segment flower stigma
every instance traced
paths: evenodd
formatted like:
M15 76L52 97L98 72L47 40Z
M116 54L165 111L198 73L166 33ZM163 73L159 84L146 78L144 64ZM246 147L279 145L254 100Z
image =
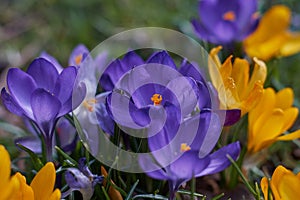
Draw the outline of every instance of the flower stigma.
M151 102L152 100L155 106L160 105L162 100L162 96L159 94L154 94L151 98Z
M188 144L187 146L187 143L181 143L180 150L181 152L185 152L191 150L191 148Z
M98 101L94 98L86 100L83 101L83 105L89 112L93 112L94 110L94 104L98 103L96 102Z
M234 21L236 18L236 16L234 12L233 11L229 11L223 14L223 19L229 21Z
M76 56L74 60L75 60L76 65L79 65L81 62L83 57L82 54L80 54Z

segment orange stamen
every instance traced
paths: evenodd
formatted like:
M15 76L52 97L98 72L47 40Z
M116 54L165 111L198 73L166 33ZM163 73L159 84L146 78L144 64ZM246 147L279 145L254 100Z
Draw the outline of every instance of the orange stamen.
M82 54L80 54L76 56L75 59L75 64L78 65L81 63L83 55L82 57Z
M236 18L236 16L234 12L233 11L229 11L225 13L224 12L223 19L229 21L234 21Z
M160 104L162 100L162 96L159 94L154 94L151 98L151 102L152 100L155 106L157 105L161 105Z
M191 148L188 144L187 146L187 143L182 143L180 147L180 151L183 152L185 152L191 150Z

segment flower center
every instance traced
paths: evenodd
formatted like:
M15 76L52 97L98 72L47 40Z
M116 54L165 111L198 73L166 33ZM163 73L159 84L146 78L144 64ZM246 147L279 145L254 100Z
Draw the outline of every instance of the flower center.
M152 100L155 106L157 105L160 105L162 100L162 96L159 94L154 94L151 98L151 102Z
M83 105L89 112L93 112L94 110L94 106L97 102L98 101L94 98L92 99L85 100L83 101Z
M188 144L187 146L187 143L182 143L180 147L180 151L183 152L185 152L191 150L191 148Z
M75 57L75 61L76 65L79 65L81 63L83 55L82 57L82 54L80 54Z
M229 21L234 21L236 18L236 16L234 12L233 11L229 11L223 14L223 19Z

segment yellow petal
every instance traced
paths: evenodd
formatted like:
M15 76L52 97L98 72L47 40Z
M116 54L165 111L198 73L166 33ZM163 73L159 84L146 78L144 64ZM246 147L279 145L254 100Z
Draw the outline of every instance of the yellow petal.
M246 85L248 84L250 69L248 61L244 59L236 58L234 61L232 72L232 77L235 81L237 88L238 93L241 100L245 99L244 94L246 91Z
M273 88L268 88L264 90L263 95L261 99L254 109L252 109L249 113L248 120L250 129L254 127L254 124L261 114L264 113L271 112L273 109L275 105L275 100L276 100L275 96L275 92Z
M288 171L288 172L283 175L285 176L282 176L280 181L279 184L278 189L281 199L288 199L286 200L293 199L298 199L300 195L300 181L296 175L295 175L290 171Z
M3 145L0 145L0 160L1 158L0 167L0 199L11 199L12 195L13 197L13 192L18 190L20 184L17 178L15 177L10 178L11 168L11 163L9 154Z
M38 200L44 200L49 199L53 191L55 182L56 174L55 170L54 165L52 162L48 162L36 175L32 181L30 185L32 188L34 192L35 199Z
M280 197L279 190L279 186L283 176L284 176L288 173L290 172L285 168L283 166L279 165L275 170L272 176L272 178L270 182L271 187L273 195L274 195L275 200L280 199L281 199Z
M253 71L248 85L246 95L250 95L249 94L253 89L256 83L259 81L263 84L265 81L267 74L267 68L264 62L256 58L253 58L253 59L255 63Z
M220 69L222 66L218 56L218 52L223 48L221 46L217 46L219 47L213 48L210 52L210 56L208 60L208 68L211 80L214 86L215 86L217 90L218 88L223 86L223 79L220 73Z
M284 135L277 138L276 140L286 141L298 139L300 138L300 130L297 130L297 131Z
M284 119L283 117L284 124L282 129L281 132L285 132L286 131L293 125L297 118L298 114L298 108L294 107L290 107L292 108L285 109L284 112Z
M9 182L11 170L11 163L9 154L5 148L4 146L0 145L0 160L1 158L0 167L0 178L1 176L0 182L0 191L2 191L1 189L4 188L5 188L6 184Z
M254 126L253 130L253 134L254 136L253 141L249 142L253 143L254 149L255 152L267 147L268 146L281 134L281 130L284 123L283 122L283 117L284 115L282 110L280 109L274 109L272 113L271 114L267 113L262 114L257 120L257 121Z
M259 102L261 99L263 95L264 90L263 87L262 83L259 80L254 86L254 87L245 100L242 102L241 107L241 114L242 116L246 113L253 109Z
M249 56L253 57L257 57L264 60L268 60L269 59L276 54L278 54L280 48L286 40L286 36L285 33L289 26L291 17L291 13L288 7L281 5L276 5L267 11L263 16L257 28L249 37L244 40L244 46L245 50Z
M31 187L27 185L26 180L26 178L18 172L13 176L15 177L19 180L20 186L19 190L18 190L14 192L14 196L10 199L15 200L34 200L34 195L33 191Z
M221 67L220 70L221 75L223 79L223 80L227 78L227 77L231 77L232 67L232 61L231 61L233 56L229 56L224 62Z
M300 34L299 32L295 33L286 32L285 34L286 36L286 40L281 47L279 51L279 56L289 56L300 52Z
M218 68L221 68L222 65L218 56L218 54L222 48L222 46L218 46L214 48L210 51L210 52L209 54L211 59L212 59Z
M294 94L292 89L290 88L285 88L281 90L276 94L276 102L275 106L279 108L284 109L291 107L293 103L294 99Z
M120 192L113 187L111 187L113 186L109 187L109 189L108 193L111 199L116 200L123 200L122 196L121 196ZM106 180L107 174L108 176L107 172L103 166L101 166L101 172L102 174L105 178L103 181L104 188L106 185ZM112 182L111 180L112 184L115 184Z
M50 200L60 200L61 196L61 193L59 189L55 189L55 190L51 195L49 199Z
M262 178L260 183L261 187L264 197L265 200L268 200L268 179L265 177Z

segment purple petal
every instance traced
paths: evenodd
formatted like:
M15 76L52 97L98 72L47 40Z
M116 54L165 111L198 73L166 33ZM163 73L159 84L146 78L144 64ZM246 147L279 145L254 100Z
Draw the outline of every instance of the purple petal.
M59 75L58 72L55 67L52 63L43 58L37 58L32 62L28 68L27 72L35 81L37 85L37 87L42 88L43 88L48 91L53 92L54 87L57 79Z
M52 63L55 67L58 72L61 73L61 72L63 69L63 68L59 63L54 57L50 55L45 52L43 52L40 54L40 58L43 58Z
M232 143L220 149L213 153L209 156L211 160L209 164L204 170L197 174L196 173L196 177L198 177L202 176L216 173L221 171L228 167L231 163L229 159L228 160L227 155L230 155L234 161L235 160L238 158L240 151L240 146L239 142L234 142L236 143Z
M205 81L202 75L202 72L201 72L199 67L197 67L196 63L191 64L191 63L186 60L188 59L184 59L181 64L180 69L179 67L179 72L183 75L188 77L192 77L195 80L200 82L204 82Z
M166 180L168 179L168 175L166 173L156 162L153 157L149 154L139 154L139 164L140 166L147 175L155 179L162 180Z
M49 134L52 134L56 119L59 111L61 107L61 104L59 100L48 92L43 89L38 89L33 92L31 100L31 104L33 113L35 120L46 136L52 136Z
M100 79L100 83L101 87L107 91L112 91L115 86L115 85L124 74L130 70L135 67L143 64L144 62L141 57L137 55L134 51L131 51L126 54L125 55L123 59L119 59L115 60L111 63L109 65L104 72Z
M161 52L157 52L153 53L147 61L146 63L156 63L168 66L174 69L176 69L176 66L173 60L169 55L167 52L168 51L159 51Z
M88 177L84 175L81 171L75 168L68 168L66 172L65 173L65 178L66 182L70 188L74 189L75 190L85 189L91 187L91 182Z
M13 68L8 71L7 78L7 82L8 88L12 98L16 101L14 102L19 105L25 111L27 116L31 118L33 118L30 102L31 100L31 96L32 92L37 88L36 84L32 78L26 73L21 70L16 68Z
M77 69L75 67L71 66L66 68L65 68L59 76L55 84L54 92L53 92L54 94L62 103L63 104L71 97L73 88L77 73Z
M85 56L89 54L89 51L85 45L81 44L80 44L76 46L71 53L68 63L69 63L69 66L79 66L82 62L83 61Z
M4 87L1 91L1 98L3 103L8 110L13 113L19 116L21 116L26 115L24 111L10 95L11 94L7 93L5 88Z
M70 151L75 148L76 143L77 139L76 129L72 126L68 120L64 118L60 118L57 123L56 129L56 133L57 131L60 147L65 151Z
M15 139L15 144L22 144L20 145L24 146L29 149L33 152L38 154L42 153L42 146L41 141L38 137L34 136L29 136L31 137L23 137Z
M199 152L199 157L202 158L209 154L215 146L219 138L221 133L222 127L219 116L217 114L213 113L212 112L209 116L209 124L205 124L205 133L204 131L205 136L200 147ZM200 113L200 116L204 114L202 113Z
M225 111L226 113L225 119L224 126L230 126L234 124L238 121L239 121L239 120L241 116L241 110L237 109L233 109L231 110L227 110ZM221 112L223 111L218 111Z

